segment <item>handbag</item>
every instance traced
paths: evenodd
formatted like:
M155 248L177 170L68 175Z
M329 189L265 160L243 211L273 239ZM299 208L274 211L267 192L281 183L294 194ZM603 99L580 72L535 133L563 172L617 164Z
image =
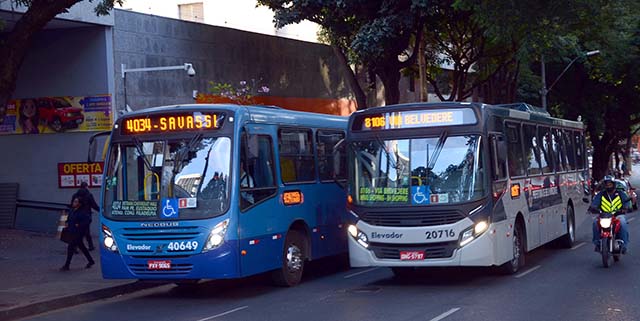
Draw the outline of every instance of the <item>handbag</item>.
M60 240L65 243L70 244L74 240L76 236L74 232L72 232L67 228L69 227L65 227L62 231L60 236Z

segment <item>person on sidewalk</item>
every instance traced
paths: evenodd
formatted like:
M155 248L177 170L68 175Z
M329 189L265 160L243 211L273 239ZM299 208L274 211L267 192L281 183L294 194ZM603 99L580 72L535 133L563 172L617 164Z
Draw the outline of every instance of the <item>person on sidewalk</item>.
M83 205L87 208L85 209L89 214L89 219L90 219L85 236L87 242L88 250L91 251L95 250L92 238L90 232L90 227L92 219L92 209L99 212L99 207L90 191L89 191L87 182L82 182L79 189L74 193L71 200L73 201L74 198L79 197L85 200L85 204Z
M72 201L72 206L67 219L67 227L69 231L74 237L72 241L68 244L66 261L64 265L60 270L65 271L69 270L71 261L77 247L82 251L88 262L85 267L89 268L95 264L95 262L84 244L83 239L88 229L88 227L91 221L91 214L90 209L83 204L85 201L80 197L75 197Z

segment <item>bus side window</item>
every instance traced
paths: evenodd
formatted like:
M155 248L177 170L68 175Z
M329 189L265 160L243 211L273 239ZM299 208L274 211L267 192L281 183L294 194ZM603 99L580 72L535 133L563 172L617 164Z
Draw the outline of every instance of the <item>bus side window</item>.
M525 176L524 158L522 149L523 143L520 133L520 124L506 123L507 150L508 168L510 178L511 177Z
M345 137L344 132L322 130L318 130L316 134L316 140L318 155L319 176L321 181L325 181L337 179L346 179L346 173L344 169L346 155L344 146L336 151L336 155L334 155L334 146Z
M242 167L239 172L240 178L240 208L243 210L275 195L276 189L273 164L273 144L270 136L266 135L247 135L243 132L240 160L240 166Z
M490 139L491 143L490 145L491 149L491 156L493 167L494 176L494 180L502 180L507 178L506 153L506 143L502 135L494 135L492 134Z
M313 143L311 134L311 130L305 129L299 129L285 128L279 130L279 158L280 162L281 176L283 183L302 182L308 182L316 180L315 162L313 148Z
M523 138L525 150L525 159L527 162L527 171L528 175L538 175L542 173L541 168L540 142L536 133L536 126L532 125L526 125L526 123L523 127L523 131L524 133Z

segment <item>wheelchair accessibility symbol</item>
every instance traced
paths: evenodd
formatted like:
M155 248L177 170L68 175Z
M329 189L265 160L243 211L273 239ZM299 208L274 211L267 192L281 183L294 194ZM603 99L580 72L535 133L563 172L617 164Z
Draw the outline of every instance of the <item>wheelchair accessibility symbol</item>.
M429 204L430 202L430 196L429 189L425 186L412 186L411 188L412 200L412 204L417 205Z
M178 216L178 199L174 198L166 198L162 200L163 207L162 208L162 216L165 218L177 218Z

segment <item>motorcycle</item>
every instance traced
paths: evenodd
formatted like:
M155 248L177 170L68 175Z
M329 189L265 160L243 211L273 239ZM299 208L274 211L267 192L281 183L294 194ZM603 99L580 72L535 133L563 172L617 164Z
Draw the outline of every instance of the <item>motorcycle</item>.
M621 224L619 219L616 216L623 213L617 212L610 213L600 212L598 218L597 226L599 227L600 235L600 251L602 258L602 262L605 268L607 268L612 264L611 260L617 263L620 259L622 254L621 250L625 243L620 239L618 235L620 231Z

